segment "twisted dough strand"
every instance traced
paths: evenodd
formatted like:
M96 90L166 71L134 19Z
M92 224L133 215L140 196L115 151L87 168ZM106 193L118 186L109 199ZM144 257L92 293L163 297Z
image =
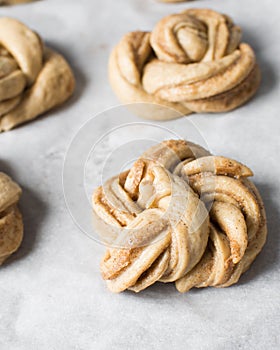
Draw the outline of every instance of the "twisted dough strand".
M122 102L127 103L143 102L151 105L139 110L138 114L144 118L169 119L194 112L223 112L231 110L241 105L247 101L255 94L260 82L260 71L257 64L254 52L249 45L241 42L241 30L229 17L207 9L190 9L178 14L168 16L159 21L151 33L133 32L124 36L112 52L109 63L109 77L113 89ZM176 113L169 109L176 109Z
M211 155L201 147L181 140L169 140L150 148L138 159L130 170L111 179L102 187L98 188L93 195L93 207L96 217L103 223L99 227L99 234L109 246L101 264L101 273L111 291L118 292L128 289L138 292L157 281L166 282L176 282L177 289L183 293L194 287L225 287L237 282L242 273L246 271L264 245L266 238L266 222L263 204L256 188L246 177L254 175L248 167L232 159Z

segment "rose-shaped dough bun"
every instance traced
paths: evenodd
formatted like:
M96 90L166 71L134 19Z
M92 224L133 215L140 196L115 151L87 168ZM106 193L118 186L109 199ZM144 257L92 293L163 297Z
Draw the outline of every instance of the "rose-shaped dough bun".
M72 95L75 84L74 76L68 64L62 56L54 51L44 46L39 36L22 23L12 18L0 18L0 132L9 130L20 124L24 123L63 103Z
M232 159L212 155L200 146L181 140L169 140L150 148L135 162L131 169L109 180L93 193L93 207L95 215L103 225L99 225L99 233L103 238L110 237L106 242L109 246L101 263L101 273L111 291L118 292L128 289L138 292L157 282L176 282L177 289L183 293L194 287L204 287L208 286L225 287L237 282L242 273L246 271L262 248L266 239L266 220L262 201L255 186L246 178L253 175L249 168Z
M163 120L176 118L181 115L187 115L194 112L198 113L209 112L223 112L231 110L243 104L251 98L256 92L260 82L260 71L258 67L253 49L247 43L241 43L241 29L233 23L229 17L207 9L190 9L178 14L168 16L159 21L152 32L132 32L125 35L113 50L109 62L109 77L113 90L123 103L147 103L146 107L138 108L137 114L143 118Z
M0 171L0 265L13 253L18 249L21 243L23 236L23 224L21 214L17 206L17 204L21 195L21 188L6 175Z

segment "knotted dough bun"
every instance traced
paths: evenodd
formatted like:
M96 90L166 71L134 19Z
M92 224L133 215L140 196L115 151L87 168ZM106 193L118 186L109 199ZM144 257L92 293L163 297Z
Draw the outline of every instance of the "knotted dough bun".
M139 109L138 114L144 118L164 120L176 118L180 115L187 115L194 112L223 112L231 110L243 104L251 98L256 92L260 82L260 72L253 49L247 44L241 42L241 30L229 17L207 9L190 9L178 14L168 16L159 21L151 33L138 31L126 34L117 45L112 52L109 63L109 77L113 90L123 103L146 103L150 105L145 108Z
M72 95L75 84L74 76L68 64L62 56L54 51L44 46L38 34L31 30L22 23L12 18L0 18L0 131L4 131L9 130L20 124L24 123L35 118L41 114L63 103Z
M0 172L0 265L13 253L18 249L21 243L23 236L23 226L22 217L17 205L22 192L20 187L14 182L4 173Z
M166 282L175 282L177 289L183 293L194 287L204 287L208 286L225 287L237 282L242 273L246 271L262 248L266 239L266 220L262 201L256 188L247 178L253 175L249 168L232 159L212 155L200 146L181 140L171 140L162 142L145 152L134 164L131 169L109 180L93 193L93 207L96 218L104 225L99 225L99 233L109 247L101 263L101 273L111 291L118 292L128 289L139 292L157 281Z

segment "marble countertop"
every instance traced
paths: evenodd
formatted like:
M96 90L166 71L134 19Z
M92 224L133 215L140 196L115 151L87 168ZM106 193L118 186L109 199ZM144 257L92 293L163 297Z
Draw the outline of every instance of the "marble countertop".
M154 0L43 0L28 4L0 8L0 15L18 18L40 33L48 45L63 53L73 67L77 81L76 94L68 103L33 122L6 133L0 134L0 170L10 174L24 189L20 204L25 224L25 236L21 248L0 270L0 350L31 350L147 349L271 349L280 349L280 279L280 245L278 228L280 208L280 165L279 161L280 141L279 95L280 55L279 39L280 27L279 16L280 4L272 0L261 2L253 0L213 0L176 4L159 3ZM163 16L192 6L209 7L228 14L243 28L243 38L255 49L262 72L262 85L256 97L244 107L223 115L196 115L175 121L172 127L180 132L182 137L188 137L188 123L195 125L213 153L232 157L250 166L255 174L254 181L262 194L267 212L269 233L267 244L251 268L235 286L225 289L210 288L179 294L173 285L157 284L137 295L130 292L114 295L108 291L99 274L99 261L105 248L82 233L72 219L65 205L62 182L63 164L66 152L72 139L82 125L96 114L119 104L107 80L107 62L110 51L124 33L137 29L148 30Z

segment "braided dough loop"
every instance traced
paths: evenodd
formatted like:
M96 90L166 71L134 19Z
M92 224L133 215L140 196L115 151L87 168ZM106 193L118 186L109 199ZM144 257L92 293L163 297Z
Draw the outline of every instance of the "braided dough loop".
M178 14L168 16L159 21L151 33L145 32L134 32L126 34L114 49L109 60L109 77L113 89L123 103L143 102L151 105L144 110L140 110L138 114L145 118L170 119L195 112L223 112L231 110L241 105L247 101L255 94L260 82L260 73L253 50L249 45L241 42L241 29L233 23L229 17L207 9L190 9ZM162 111L158 111L158 105L162 105ZM179 113L174 113L171 109L176 109Z
M20 22L11 18L0 18L0 132L9 130L18 125L32 119L67 100L73 93L75 83L73 74L68 64L62 56L44 46L39 36Z
M105 237L109 232L111 246L107 251L101 263L101 273L111 291L118 292L128 289L139 292L157 281L166 282L176 282L177 289L181 292L185 292L194 287L225 287L237 282L242 274L247 270L263 247L267 235L265 213L260 195L254 185L246 178L254 175L250 169L237 161L222 156L213 156L200 146L181 140L170 140L161 143L149 149L138 159L130 170L111 179L102 187L98 188L93 195L93 208L96 216L105 223L103 234Z
M21 214L17 206L17 204L21 195L21 188L6 175L0 172L0 265L13 253L18 249L21 243L23 236L23 224Z

